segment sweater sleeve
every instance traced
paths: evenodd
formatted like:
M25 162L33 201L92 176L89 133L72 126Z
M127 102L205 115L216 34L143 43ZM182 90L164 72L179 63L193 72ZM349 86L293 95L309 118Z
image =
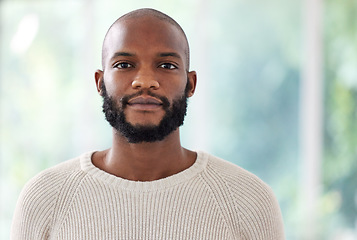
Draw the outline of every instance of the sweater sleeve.
M243 239L280 240L284 240L284 229L282 217L278 202L271 188L256 176L242 169L244 174L239 175L239 184L229 184L230 188L235 200L236 209L240 214L240 220L241 236Z
M56 199L57 192L60 182L53 182L48 174L40 174L28 182L23 189L21 193L16 206L11 229L11 240L17 240L36 239L40 240L48 238L51 218Z
M49 237L52 226L51 225L55 214L56 206L63 187L71 172L73 172L74 161L68 161L57 166L46 170L40 173L29 181L26 184L21 192L17 202L12 222L10 237L11 240L32 240L34 239L39 240L48 239Z
M225 202L232 208L232 212L230 214L230 218L237 223L237 228L232 228L234 232L232 234L235 239L254 240L285 240L282 216L278 202L271 188L255 175L238 166L224 160L220 159L211 158L209 166L213 170L218 174L215 178L217 182L220 177L224 181L230 196L226 198ZM221 183L222 190L224 187Z

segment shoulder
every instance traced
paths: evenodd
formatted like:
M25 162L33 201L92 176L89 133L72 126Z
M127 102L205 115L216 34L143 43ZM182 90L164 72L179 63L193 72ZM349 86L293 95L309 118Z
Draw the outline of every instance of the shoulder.
M208 159L206 172L204 177L213 190L217 192L223 192L222 196L225 196L225 204L227 204L227 209L231 209L239 223L239 236L245 239L283 239L284 237L282 217L279 205L273 191L267 184L254 174L234 164L220 158L207 154Z
M58 204L61 195L65 194L64 189L68 188L69 185L75 188L80 182L85 175L80 166L80 157L78 157L59 164L43 171L38 174L26 183L20 194L16 207L13 219L11 235L12 233L12 239L40 239L45 238L50 227L50 224L54 216L55 209Z
M271 194L271 188L263 181L258 177L252 173L244 169L239 166L227 161L209 154L205 153L208 159L207 162L207 170L211 175L213 180L216 176L216 178L224 180L226 185L234 188L242 193L242 191L247 190L252 193L257 192L260 194ZM254 189L251 188L254 187Z
M57 192L58 190L57 186L61 186L66 179L70 176L75 173L80 173L80 157L79 157L63 162L45 170L39 173L27 182L24 187L22 191L21 195L29 195L33 194L37 195L42 192L46 192L48 196L48 193L53 192Z

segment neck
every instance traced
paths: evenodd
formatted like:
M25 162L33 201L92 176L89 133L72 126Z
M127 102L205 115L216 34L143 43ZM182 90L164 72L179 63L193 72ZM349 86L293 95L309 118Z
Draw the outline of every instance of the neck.
M196 158L196 153L190 151L181 147L179 130L177 129L163 140L155 142L130 143L120 134L114 131L113 132L113 143L112 148L102 152L98 152L93 155L93 162L96 166L109 173L125 179L137 181L151 181L156 180L170 176L184 170L192 165Z

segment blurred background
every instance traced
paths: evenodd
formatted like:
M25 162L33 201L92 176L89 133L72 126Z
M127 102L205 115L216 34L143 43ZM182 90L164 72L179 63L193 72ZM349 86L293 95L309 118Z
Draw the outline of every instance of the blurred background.
M111 130L101 111L101 100L96 91L93 72L101 66L101 44L107 29L121 15L137 8L150 7L164 12L173 17L186 31L191 47L191 68L199 73L196 95L190 99L188 115L181 133L184 147L209 152L245 168L260 177L272 187L279 201L284 219L287 240L357 240L357 4L357 0L219 0L185 0L175 1L153 0L73 0L0 0L0 174L1 186L0 239L8 239L12 216L18 195L25 183L39 171L88 151L108 148L111 144Z

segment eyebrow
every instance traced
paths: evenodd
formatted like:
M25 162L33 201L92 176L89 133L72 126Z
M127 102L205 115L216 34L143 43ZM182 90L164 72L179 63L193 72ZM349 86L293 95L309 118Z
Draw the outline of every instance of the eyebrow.
M157 54L158 57L172 57L176 58L181 59L181 56L178 54L174 52L165 52ZM116 52L116 54L115 52L111 58L111 60L112 60L117 57L123 56L128 57L132 57L136 56L136 54L127 52Z
M158 56L161 57L174 57L180 59L181 59L181 56L178 54L174 52L166 52L162 53L159 53Z
M131 57L136 56L135 54L127 52L116 52L116 54L115 52L111 58L111 60L117 57L122 56Z

